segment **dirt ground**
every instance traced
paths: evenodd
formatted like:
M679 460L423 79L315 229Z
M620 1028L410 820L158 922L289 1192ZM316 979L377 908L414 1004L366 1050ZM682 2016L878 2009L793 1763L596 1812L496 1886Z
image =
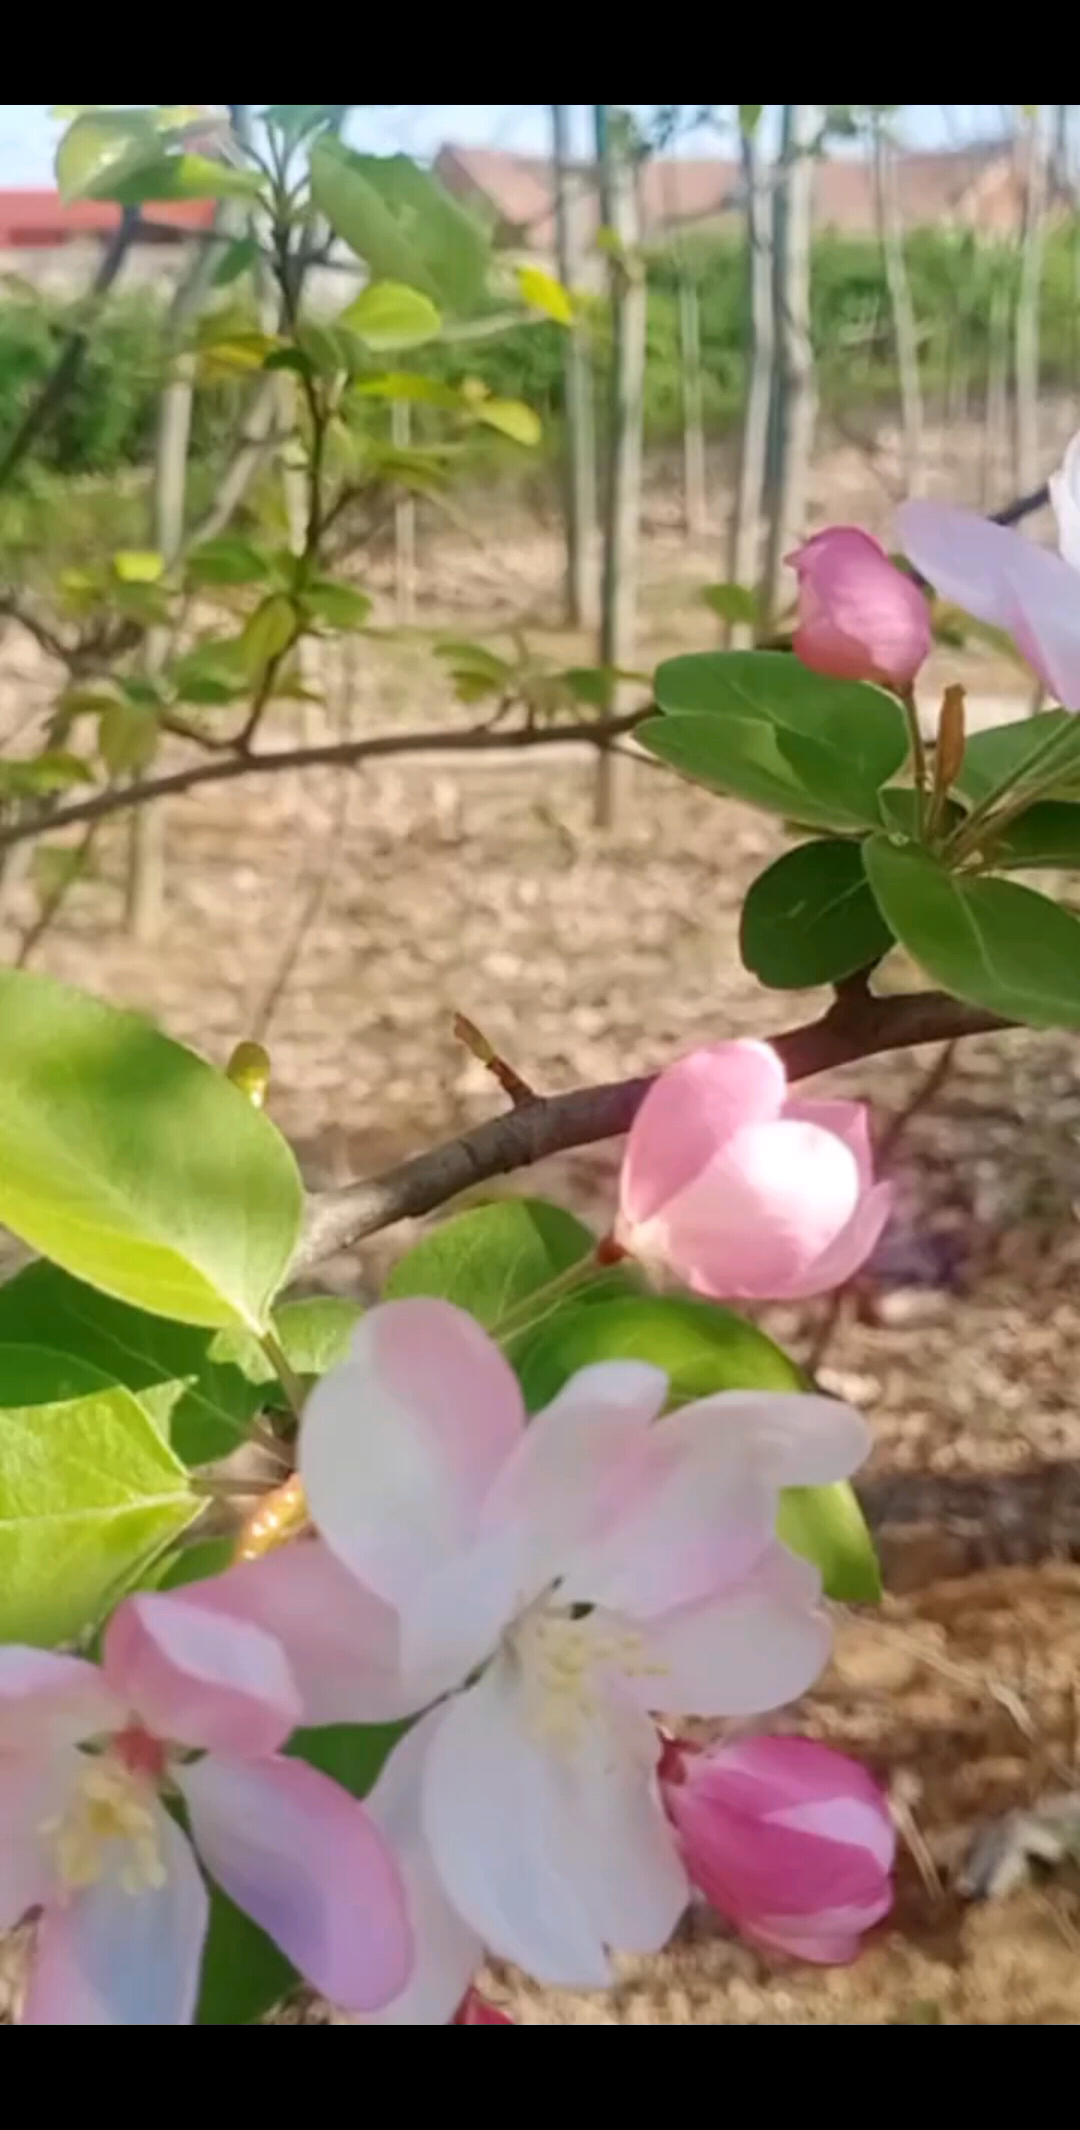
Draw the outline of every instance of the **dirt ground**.
M495 1975L491 1992L527 2023L1080 2024L1080 1873L1067 1867L1001 1901L961 1903L949 1876L982 1821L1080 1784L1080 1297L1080 1093L1072 1038L1016 1034L967 1044L933 1105L914 1117L896 1152L899 1212L870 1275L844 1306L822 1363L823 1381L864 1408L877 1430L873 1468L892 1590L882 1612L841 1618L833 1668L790 1724L864 1755L894 1791L918 1855L904 1844L895 1912L851 1970L773 1968L698 1912L662 1958L626 1963L613 1996L576 1999ZM736 914L747 883L782 846L782 833L759 815L700 793L641 763L624 764L617 826L601 836L591 825L589 765L562 757L451 770L435 759L373 768L348 779L277 777L191 797L169 808L169 914L159 942L140 946L121 927L124 830L102 835L94 880L80 886L35 954L33 965L141 1007L222 1062L236 1041L269 1023L274 1112L316 1185L371 1171L492 1113L492 1084L451 1035L452 1012L466 1011L540 1091L652 1068L698 1041L789 1026L818 1010L816 996L763 994L739 965ZM382 721L406 705L410 724L445 714L423 652L399 647L353 677L353 719ZM611 1204L617 1147L560 1159L506 1187L550 1194L601 1220ZM646 602L646 657L710 635L683 578L680 620L663 585L674 536L659 541ZM836 1079L869 1099L882 1126L910 1100L935 1058L923 1054L871 1062ZM405 1227L328 1268L334 1284L370 1289L415 1232ZM823 1305L769 1313L770 1328L805 1356L821 1335ZM29 881L8 904L3 959L35 908ZM456 618L443 585L432 627ZM1003 677L962 666L979 686L1000 687ZM286 975L290 946L306 925L302 953Z

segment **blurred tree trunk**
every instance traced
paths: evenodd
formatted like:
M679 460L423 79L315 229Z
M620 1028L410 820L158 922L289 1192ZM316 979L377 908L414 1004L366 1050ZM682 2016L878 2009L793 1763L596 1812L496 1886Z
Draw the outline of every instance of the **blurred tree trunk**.
M610 406L607 430L604 492L600 651L601 664L613 669L631 665L634 653L642 467L647 294L644 273L638 250L639 222L636 167L612 107L594 106L601 221L614 234L609 273L612 337ZM593 815L598 826L611 826L615 811L617 758L605 747L598 751Z
M414 495L402 491L395 501L393 518L395 573L395 602L396 618L400 623L409 624L414 619L416 579L416 504ZM391 435L394 448L405 451L410 447L412 430L410 404L404 400L394 400L391 405Z
M596 557L597 537L596 478L592 375L586 332L577 321L563 336L564 398L564 444L563 465L566 554L565 609L570 626L595 629L598 617ZM581 199L574 196L569 106L552 106L554 194L558 277L565 288L573 293L582 286Z
M708 527L702 376L700 341L700 307L698 285L684 265L679 273L678 296L684 475L684 527L691 538L704 536Z
M753 133L744 132L741 140L745 225L746 344L748 351L748 370L735 509L732 519L729 573L732 582L747 587L757 587L760 575L761 524L775 359L775 311L772 188ZM743 647L753 638L750 625L736 624L729 629L728 643Z
M804 529L808 475L815 420L815 370L810 328L811 254L815 163L813 144L816 107L808 105L783 106L781 164L774 197L774 276L776 331L779 359L774 380L767 487L770 518L765 590L768 619L773 623L784 599L784 557L798 542Z
M1024 211L1014 341L1015 395L1014 478L1018 494L1025 494L1037 486L1041 474L1038 409L1040 354L1040 316L1043 273L1048 165L1045 114L1037 107L1024 122L1026 137L1016 143L1023 173Z
M873 122L876 210L886 276L898 370L904 445L903 464L906 493L915 494L920 486L923 426L923 407L919 367L918 338L904 246L904 229L897 192L894 151L883 116L878 112Z
M1007 277L1003 274L995 278L990 294L987 333L987 364L983 459L982 506L984 510L992 509L1007 476L1008 457L1011 288Z

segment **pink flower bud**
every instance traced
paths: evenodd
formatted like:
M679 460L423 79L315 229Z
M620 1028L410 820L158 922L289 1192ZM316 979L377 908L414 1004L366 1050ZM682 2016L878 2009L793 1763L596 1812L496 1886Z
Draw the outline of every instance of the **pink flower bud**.
M789 1737L757 1737L701 1751L666 1740L658 1773L664 1807L674 1827L688 1876L711 1904L747 1938L770 1949L815 1964L845 1964L857 1956L861 1934L881 1919L891 1907L895 1838L886 1799L860 1764L812 1741Z
M785 558L799 580L799 620L792 644L797 659L815 672L840 679L878 682L897 690L909 687L933 647L928 601L915 583L891 563L881 545L867 533L854 527L828 527Z
M629 1254L660 1263L689 1288L712 1298L794 1300L827 1292L847 1281L870 1255L889 1216L892 1188L873 1182L867 1114L862 1105L844 1101L800 1102L790 1098L782 1062L768 1044L734 1040L695 1051L662 1073L645 1098L629 1134L622 1171L615 1239Z
M451 2023L463 2025L504 2024L516 2024L508 2015L499 2010L478 1992L475 1987L471 1987Z

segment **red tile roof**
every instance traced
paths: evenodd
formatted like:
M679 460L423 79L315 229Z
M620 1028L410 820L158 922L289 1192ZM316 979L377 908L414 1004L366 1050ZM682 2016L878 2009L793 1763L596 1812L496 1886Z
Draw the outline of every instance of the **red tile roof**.
M115 203L86 199L65 203L57 192L45 189L26 190L0 190L0 249L31 249L48 247L115 230L122 212ZM214 202L207 200L150 203L144 211L148 224L173 228L178 236L209 227L214 217ZM148 236L157 236L156 226L147 232Z

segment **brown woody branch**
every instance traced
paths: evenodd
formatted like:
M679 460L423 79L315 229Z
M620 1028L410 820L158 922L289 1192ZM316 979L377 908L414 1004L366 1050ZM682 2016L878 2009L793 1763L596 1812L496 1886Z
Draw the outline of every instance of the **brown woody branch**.
M465 1191L553 1155L626 1134L655 1075L534 1099L382 1174L309 1197L306 1229L293 1269L298 1273L396 1222L430 1213ZM820 1019L771 1038L793 1082L879 1053L1008 1028L1009 1021L934 991L882 998L866 990L846 989Z
M39 835L46 827L50 833L67 826L94 821L206 785L254 776L325 767L351 768L367 760L427 754L494 754L567 743L595 746L633 729L649 711L640 709L615 717L547 726L524 726L503 732L475 726L446 732L430 730L249 754L243 753L199 763L57 807L46 815L11 822L0 831L0 850Z

